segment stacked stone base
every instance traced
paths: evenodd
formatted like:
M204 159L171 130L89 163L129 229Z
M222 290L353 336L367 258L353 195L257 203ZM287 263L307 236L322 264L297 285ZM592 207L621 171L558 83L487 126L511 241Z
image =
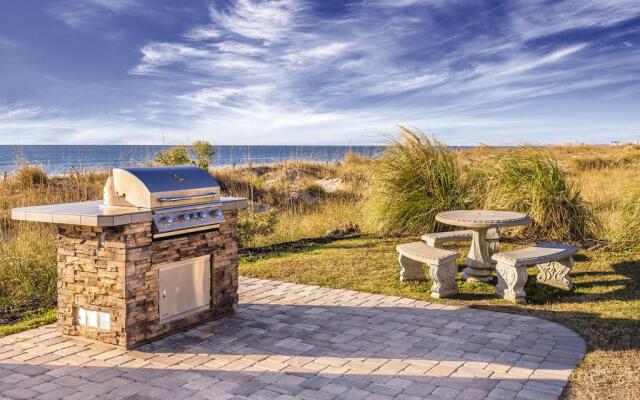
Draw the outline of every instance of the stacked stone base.
M153 240L151 222L137 223L113 227L94 227L70 225L58 225L58 324L63 334L83 337L128 348L132 348L151 340L218 316L233 312L238 302L238 259L237 210L225 211L225 221L218 230ZM211 254L211 300L209 309L178 320L160 323L158 303L158 266L165 263L197 257ZM110 325L109 330L77 325L77 307L109 313Z

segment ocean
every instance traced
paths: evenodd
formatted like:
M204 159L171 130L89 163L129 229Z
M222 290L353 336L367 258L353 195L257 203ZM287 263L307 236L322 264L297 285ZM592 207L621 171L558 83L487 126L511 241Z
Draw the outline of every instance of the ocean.
M115 167L140 166L153 159L157 153L173 146L153 145L0 145L0 172L12 172L18 165L27 164L40 165L52 174L60 174L75 170L86 170L109 169ZM234 165L272 163L290 160L301 160L325 162L335 162L343 159L349 151L365 157L375 157L383 150L384 146L305 146L299 145L247 146L215 146L217 152L212 161L212 166L229 166Z

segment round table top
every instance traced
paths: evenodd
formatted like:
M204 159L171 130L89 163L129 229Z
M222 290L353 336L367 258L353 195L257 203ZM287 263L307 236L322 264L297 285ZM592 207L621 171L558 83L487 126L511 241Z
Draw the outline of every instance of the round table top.
M482 210L457 210L442 212L436 215L436 220L442 223L449 225L471 228L485 228L526 225L532 222L527 215L521 213L506 211Z

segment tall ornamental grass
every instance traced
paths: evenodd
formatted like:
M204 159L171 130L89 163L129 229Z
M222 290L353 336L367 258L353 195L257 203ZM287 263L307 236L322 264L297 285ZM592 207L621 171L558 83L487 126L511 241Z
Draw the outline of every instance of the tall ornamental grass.
M26 317L39 310L48 310L55 304L56 294L56 277L57 271L55 234L53 228L32 224L24 224L9 234L4 231L0 236L0 324L7 323Z
M631 190L631 194L622 207L619 223L613 231L610 243L611 249L615 251L631 251L640 252L640 187Z
M414 235L432 231L436 229L435 215L442 211L464 207L464 186L456 156L443 144L434 138L430 138L418 131L400 127L400 137L386 149L374 167L373 181L370 186L368 214L366 224L371 233L390 235Z
M580 241L593 238L601 226L583 198L577 185L568 181L565 172L560 168L556 159L551 153L545 150L528 146L518 150L502 154L479 169L478 173L483 177L484 184L475 186L474 198L486 209L507 210L521 212L531 217L533 223L515 231L516 236L529 240Z
M14 172L0 179L0 325L13 322L51 309L55 303L56 295L56 251L55 228L50 224L14 221L10 218L11 208L45 204L50 204L98 199L102 197L102 189L107 173L103 171L92 172L86 171L71 171L67 176L49 176L41 166L21 165Z

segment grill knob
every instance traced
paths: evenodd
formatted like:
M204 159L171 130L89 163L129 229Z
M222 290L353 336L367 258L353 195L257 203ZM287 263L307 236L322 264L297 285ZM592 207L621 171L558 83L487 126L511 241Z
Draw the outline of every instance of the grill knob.
M183 223L188 221L189 220L189 216L185 214L179 214L177 218L179 222Z
M206 215L205 213L201 211L202 212L197 212L196 215L198 220L200 220L204 219Z
M163 225L168 225L172 223L173 222L173 218L170 216L165 216L167 217L162 217L160 220L160 224Z
M210 216L213 218L217 218L221 216L222 214L222 213L221 209L215 209L210 211Z

